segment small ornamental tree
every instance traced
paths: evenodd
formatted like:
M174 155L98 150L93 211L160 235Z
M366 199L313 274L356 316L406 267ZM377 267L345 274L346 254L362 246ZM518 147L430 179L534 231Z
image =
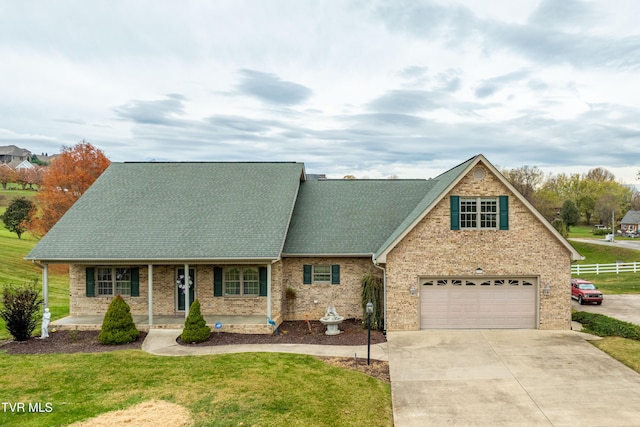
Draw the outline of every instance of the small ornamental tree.
M139 331L136 328L128 305L118 293L114 298L110 304L104 318L101 331L97 339L104 345L113 345L130 343L136 341L139 335Z
M24 197L14 198L7 208L4 214L0 216L5 225L5 228L12 232L16 233L20 240L22 234L27 230L31 213L34 209L34 204L29 200Z
M371 328L377 330L384 330L383 295L383 279L370 273L366 273L362 278L361 302L363 310L363 323L366 328L366 318L367 320L366 306L369 301L373 303L374 312L371 318Z
M191 306L189 313L185 321L185 326L180 339L185 343L200 343L209 339L211 332L210 328L206 325L206 321L201 313L199 300L196 298Z
M7 330L13 336L16 341L25 341L31 338L32 333L40 321L39 311L42 301L34 284L21 287L5 286L3 290L3 306L0 310L0 317L5 321Z

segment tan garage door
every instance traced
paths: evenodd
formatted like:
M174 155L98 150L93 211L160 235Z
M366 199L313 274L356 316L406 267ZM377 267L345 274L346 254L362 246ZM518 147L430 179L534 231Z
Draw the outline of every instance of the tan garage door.
M421 306L421 328L426 329L506 328L536 328L536 315L537 309L536 298L537 280L533 278L505 278L498 278L422 279L420 288Z

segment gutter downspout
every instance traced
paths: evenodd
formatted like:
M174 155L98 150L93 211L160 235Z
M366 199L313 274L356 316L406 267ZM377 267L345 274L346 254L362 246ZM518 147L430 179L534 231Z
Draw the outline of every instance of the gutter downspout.
M41 264L35 260L32 260L33 264L37 266L42 269L42 279L43 301L43 310L49 307L48 302L48 264Z
M375 255L372 255L372 260L375 267L381 269L383 272L383 308L384 324L383 333L386 337L387 329L387 304L386 273L386 269L380 266L374 258Z

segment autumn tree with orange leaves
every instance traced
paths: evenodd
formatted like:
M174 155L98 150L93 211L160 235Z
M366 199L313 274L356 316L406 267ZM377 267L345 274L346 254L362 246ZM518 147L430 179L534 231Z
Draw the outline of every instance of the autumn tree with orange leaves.
M54 159L42 178L42 189L36 196L37 212L37 217L32 220L31 232L37 235L45 235L75 202L93 183L109 165L109 161L102 151L84 140L72 147L63 146L61 154Z

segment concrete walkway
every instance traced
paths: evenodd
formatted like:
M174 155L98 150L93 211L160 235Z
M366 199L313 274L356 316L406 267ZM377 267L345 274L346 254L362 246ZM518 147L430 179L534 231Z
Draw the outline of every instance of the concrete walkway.
M182 329L151 329L142 345L142 350L155 355L172 356L204 355L251 352L271 352L305 354L320 356L350 357L367 358L367 346L306 345L300 344L250 344L215 346L184 346L177 344L176 339L181 333ZM388 360L387 342L379 344L371 345L371 359L386 361Z

